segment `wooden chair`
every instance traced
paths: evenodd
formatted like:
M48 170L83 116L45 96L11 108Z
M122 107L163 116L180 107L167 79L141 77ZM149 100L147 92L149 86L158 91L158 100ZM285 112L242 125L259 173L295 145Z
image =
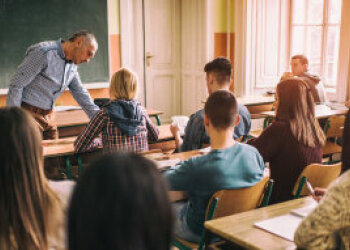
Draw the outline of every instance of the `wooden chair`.
M345 116L333 116L328 119L328 120L325 126L324 131L327 139L332 138L335 140L339 137L342 137L343 133L344 124L345 120ZM327 140L325 145L324 145L322 149L323 151L323 156L330 156L330 160L332 161L332 155L336 153L341 153L342 149L341 145L340 147L336 142L334 142Z
M210 220L212 219L230 215L241 212L247 211L256 208L260 206L264 206L268 205L273 186L273 180L266 176L259 182L255 185L251 187L239 189L225 190L221 190L214 193L209 201L206 213L206 220ZM195 249L202 250L204 247L204 232L203 232L200 243L198 244L187 241L176 237L172 244L181 250L186 250Z
M309 195L310 193L305 184L307 180L314 187L327 188L329 184L333 181L340 175L341 169L341 162L336 164L329 165L317 164L313 164L309 165L303 170L298 179L294 187L293 192L294 198L298 198L301 196Z

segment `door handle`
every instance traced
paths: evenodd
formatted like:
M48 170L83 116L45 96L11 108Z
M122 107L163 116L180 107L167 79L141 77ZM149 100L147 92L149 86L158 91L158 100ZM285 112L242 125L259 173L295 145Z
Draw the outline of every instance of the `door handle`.
M154 57L155 56L150 53L151 52L146 52L146 66L150 66L150 59Z

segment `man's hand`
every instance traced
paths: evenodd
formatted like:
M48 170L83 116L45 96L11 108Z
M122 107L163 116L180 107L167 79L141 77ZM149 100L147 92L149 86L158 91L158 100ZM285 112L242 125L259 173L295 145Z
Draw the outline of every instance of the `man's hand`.
M294 76L292 72L284 72L281 78L281 80L285 80L290 78Z
M180 132L178 124L171 124L170 126L170 130L172 134L175 138L176 148L179 149L182 143L182 138L181 140Z
M176 136L179 132L179 128L177 124L171 124L170 126L170 130L173 136L176 137Z
M314 192L312 196L315 201L319 202L325 195L327 191L327 189L316 187L314 190Z

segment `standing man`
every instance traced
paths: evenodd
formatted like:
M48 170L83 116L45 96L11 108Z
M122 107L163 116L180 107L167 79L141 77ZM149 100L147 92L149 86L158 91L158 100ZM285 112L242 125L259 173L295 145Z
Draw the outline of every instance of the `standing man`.
M98 48L98 45L94 34L86 30L81 30L72 35L67 41L60 39L57 41L47 41L32 45L28 48L24 59L18 68L10 83L7 101L7 106L20 106L30 112L34 117L43 133L43 139L57 139L58 136L57 127L54 120L53 108L56 100L68 86L74 98L83 109L87 115L91 118L99 109L93 102L88 92L82 85L77 69L77 65L89 61L95 54Z
M324 102L326 101L326 97L324 87L319 76L309 73L308 68L308 59L303 55L294 55L291 59L291 64L290 62L292 72L286 72L282 75L281 80L285 80L292 77L298 77L308 84L312 92L314 99L315 102Z

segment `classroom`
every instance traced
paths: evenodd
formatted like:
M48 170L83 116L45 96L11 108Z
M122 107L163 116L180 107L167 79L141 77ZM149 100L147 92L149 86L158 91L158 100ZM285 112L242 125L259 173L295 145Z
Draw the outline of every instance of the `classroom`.
M87 1L5 0L0 3L0 101L0 229L0 250L25 249L93 250L100 249L188 250L267 249L350 249L350 14L350 0L93 0Z

